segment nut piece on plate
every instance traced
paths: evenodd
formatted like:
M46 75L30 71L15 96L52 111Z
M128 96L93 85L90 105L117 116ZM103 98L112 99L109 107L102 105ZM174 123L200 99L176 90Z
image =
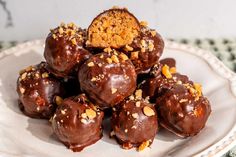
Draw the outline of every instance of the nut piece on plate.
M99 107L103 109L111 107L118 104L122 101L127 97L133 93L136 87L136 82L137 76L133 65L126 55L113 49L107 48L103 52L95 55L89 58L80 68L78 76L80 84L81 89L86 93L91 100L96 103Z
M62 23L61 25L54 29L52 29L46 39L44 53L44 59L45 57L47 64L48 62L48 68L50 72L59 77L70 78L76 76L79 67L84 61L90 57L90 52L84 48L86 37L86 30L84 30L72 23L68 24L66 24Z
M46 67L46 63L45 62L41 62L40 64L34 66L30 66L20 72L20 75L17 81L17 92L19 96L19 104L20 108L24 114L30 117L35 118L44 118L49 119L53 114L55 110L57 105L56 102L56 97L60 97L61 98L64 94L64 88L61 82L58 80L47 71L45 67Z
M138 36L140 32L140 25L138 21L135 16L130 13L127 9L116 8L112 8L103 12L100 14L93 20L88 29L88 39L86 45L89 47L103 48L110 47L115 48L119 48L132 43L134 38Z
M118 143L122 145L122 148L126 149L130 149L133 147L137 147L138 151L141 151L151 145L156 134L158 129L157 114L154 105L151 104L147 101L139 97L139 92L136 92L135 95L130 95L129 99L125 100L120 104L122 105L117 105L113 111L112 116L111 122L113 131L111 133L116 139Z
M54 132L60 141L66 146L73 151L76 152L83 150L87 146L91 145L98 141L102 136L102 120L105 114L101 111L88 100L85 94L81 94L81 95L64 99L57 109L52 119L52 127Z

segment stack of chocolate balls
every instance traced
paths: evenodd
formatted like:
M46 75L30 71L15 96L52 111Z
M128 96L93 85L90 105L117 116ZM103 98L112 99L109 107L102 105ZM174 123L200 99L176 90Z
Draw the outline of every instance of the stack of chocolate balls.
M39 118L50 119L53 130L60 141L66 146L73 151L80 151L85 147L95 143L102 137L102 122L107 110L112 109L111 124L112 127L111 134L124 149L129 149L135 147L140 151L151 145L158 130L158 124L177 135L183 137L194 136L204 127L211 110L209 102L203 95L200 85L189 80L187 76L177 73L174 59L166 59L159 61L163 51L164 43L161 37L155 30L148 27L146 22L139 22L136 17L126 9L117 8L113 8L103 12L96 17L87 29L82 29L74 24L62 24L50 32L46 39L45 45L44 56L46 61L27 68L21 71L17 83L17 90L19 97L19 106L23 113L32 118Z

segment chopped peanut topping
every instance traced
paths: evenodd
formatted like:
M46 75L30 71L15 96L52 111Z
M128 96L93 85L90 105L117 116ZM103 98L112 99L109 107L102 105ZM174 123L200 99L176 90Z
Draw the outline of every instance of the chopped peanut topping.
M112 59L110 58L106 58L107 61L110 65L112 63Z
M128 56L123 53L122 53L118 56L124 61L128 60Z
M140 25L146 27L148 26L148 22L146 21L140 21Z
M86 65L89 67L93 67L94 65L94 63L92 62L90 62Z
M136 90L135 94L135 98L139 100L142 99L142 91L143 90L140 89Z
M92 77L91 81L93 82L97 80L95 77Z
M45 72L42 74L42 78L46 78L50 76L49 75L47 72Z
M74 38L71 40L72 44L76 45L77 43L75 38Z
M150 32L153 37L157 34L156 31L150 31Z
M125 45L124 50L128 52L129 51L133 51L133 47L129 46L130 45Z
M197 95L200 96L202 95L202 86L198 83L194 83L194 87L197 92Z
M57 105L61 105L63 101L63 100L60 96L56 96L55 101Z
M133 113L132 116L135 120L136 119L138 118L138 114L137 113Z
M154 50L154 46L153 42L149 41L148 44L148 49L149 51L153 51Z
M62 27L58 27L60 28L58 30L59 34L63 34L63 32L64 32Z
M117 92L117 89L115 88L113 88L111 89L112 93L113 94Z
M130 56L131 60L133 60L140 58L139 57L139 51L133 51L135 52L131 52L131 58Z
M109 46L107 49L106 47L103 51L108 53L112 52L112 50Z
M172 74L176 73L176 67L171 67L170 70L171 75Z
M140 107L141 103L142 102L138 101L135 103L136 107Z
M85 112L89 119L94 119L96 116L96 112L94 110L90 109L86 109Z
M142 151L149 146L150 142L148 141L143 142L138 148L138 151Z
M87 122L87 120L82 118L80 121L84 124L88 123Z
M24 80L26 78L27 74L26 72L21 75L21 79Z
M165 77L169 79L170 78L172 78L172 75L170 71L169 66L165 64L162 68L162 73Z
M23 94L25 93L25 88L20 87L20 89L19 89L22 95Z
M117 56L116 55L112 55L111 60L112 58L112 61L116 62L114 63L119 63L119 60Z
M87 114L86 113L82 113L81 116L82 118L86 119L87 118Z
M155 114L155 113L153 109L147 106L146 105L143 109L144 114L149 117L150 116L156 115Z

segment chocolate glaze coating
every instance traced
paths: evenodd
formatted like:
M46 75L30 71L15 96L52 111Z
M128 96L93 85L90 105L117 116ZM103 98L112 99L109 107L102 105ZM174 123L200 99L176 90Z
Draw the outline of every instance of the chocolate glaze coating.
M75 152L83 150L84 148L85 147L95 143L96 142L102 137L102 121L104 114L103 112L98 110L87 98L85 94L81 94L81 95L64 99L62 103L57 109L52 119L52 127L54 132L57 136L60 141L70 149Z
M114 136L124 149L129 149L133 147L138 147L144 142L149 141L149 147L151 143L152 143L158 129L157 114L155 110L154 106L143 100L126 100L121 103L121 105L117 106L113 112L111 122ZM144 108L147 107L153 111L154 115L145 115Z
M141 73L144 72L149 69L155 64L159 62L158 61L162 54L164 47L164 42L162 38L155 30L147 28L148 27L142 27L141 31L140 36L136 37L131 45L130 44L131 48L130 50L125 47L124 48L127 52L128 55L135 67L137 73Z
M93 56L86 61L81 67L78 75L81 88L87 94L90 99L96 103L99 107L103 109L111 107L118 104L125 99L125 98L133 93L136 87L136 82L137 76L133 65L126 55L122 54L115 50L111 50L111 52L104 52Z
M148 96L150 97L150 101L154 103L155 103L156 98L163 94L166 90L170 89L173 85L177 83L177 82L188 83L192 84L192 83L188 78L186 75L184 75L177 73L172 74L172 78L170 79L166 78L162 73L162 69L163 65L159 64L155 64L157 65L153 66L149 74L150 75L145 77L147 78L140 84L140 87L143 91L143 96L144 98Z
M159 121L162 126L168 130L172 132L181 137L184 137L193 136L200 132L200 130L204 127L209 116L211 112L211 108L209 102L205 97L201 96L198 99L190 93L188 89L184 85L180 84L176 84L172 86L172 88L167 90L163 95L156 99L156 107L159 114Z
M66 25L62 24L62 25L56 28L50 32L46 39L45 45L44 56L45 59L49 66L47 67L50 72L59 77L69 77L76 76L76 74L80 65L87 59L91 56L90 52L84 48L86 36L86 30L80 29L82 28L77 28L74 24Z
M57 105L56 105L54 100L55 96L63 96L64 92L63 84L49 73L48 72L45 67L46 67L46 63L45 62L41 62L41 63L35 66L31 66L21 71L20 75L17 81L17 92L19 96L19 106L22 112L26 115L33 118L44 118L49 119L52 115L54 112Z

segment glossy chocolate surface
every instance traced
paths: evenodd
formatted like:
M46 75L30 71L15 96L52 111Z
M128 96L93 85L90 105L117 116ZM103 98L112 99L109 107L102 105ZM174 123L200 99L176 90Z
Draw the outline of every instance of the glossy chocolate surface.
M76 76L79 67L84 61L90 57L90 52L84 48L86 37L86 30L77 27L73 24L67 24L69 25L62 24L62 25L52 30L47 37L46 40L45 44L44 57L49 66L48 65L48 70L58 77L67 77L65 78Z
M83 150L84 148L85 147L95 143L96 142L102 137L102 122L104 114L103 112L98 110L95 105L91 103L84 94L74 97L66 98L62 103L57 109L52 119L52 127L54 132L57 136L59 140L63 142L68 148L75 152Z
M92 101L96 103L99 107L103 109L111 107L118 104L125 99L125 98L133 93L136 87L136 82L137 76L133 65L126 55L119 52L115 50L111 50L110 52L105 52L97 54L88 59L81 67L78 75L81 88L88 96Z
M137 73L142 73L151 68L154 64L158 63L160 57L161 57L164 47L164 42L161 36L154 30L147 27L142 27L141 31L140 36L134 39L133 43L130 45L131 49L127 48L124 48L127 52L128 55L135 67Z
M157 118L157 114L153 105L150 104L142 99L143 100L127 100L123 102L119 106L115 108L115 111L113 111L111 122L114 135L119 143L121 144L124 149L129 149L133 147L137 147L139 146L144 142L149 141L149 145L151 144L157 132L158 128ZM147 107L155 114L149 115L144 112L144 107Z
M200 132L200 130L204 127L209 116L211 112L211 109L209 101L205 97L201 96L197 98L190 91L185 85L180 84L176 84L172 86L172 88L167 90L163 95L156 99L156 107L159 114L159 117L160 123L163 127L179 136L184 137L193 136Z
M35 66L31 66L21 71L20 75L17 81L17 92L19 96L19 104L20 108L24 114L33 118L44 118L49 119L53 114L57 105L56 105L55 101L55 97L58 96L63 96L64 94L64 89L62 83L49 73L48 72L45 67L46 67L46 63L43 62Z

